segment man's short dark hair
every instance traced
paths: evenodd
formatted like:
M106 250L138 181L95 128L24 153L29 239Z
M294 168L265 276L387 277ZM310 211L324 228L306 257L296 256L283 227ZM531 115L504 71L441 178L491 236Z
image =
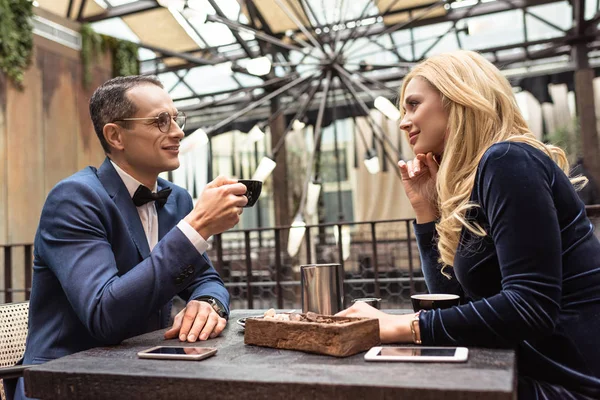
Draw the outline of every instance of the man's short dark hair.
M137 86L145 84L153 84L162 88L163 86L159 79L155 76L134 75L134 76L117 77L109 80L96 89L91 98L89 106L90 114L95 131L105 152L110 154L110 147L106 141L103 134L103 129L106 124L124 118L131 118L137 111L136 105L131 102L126 95L127 91ZM127 125L127 120L122 123Z

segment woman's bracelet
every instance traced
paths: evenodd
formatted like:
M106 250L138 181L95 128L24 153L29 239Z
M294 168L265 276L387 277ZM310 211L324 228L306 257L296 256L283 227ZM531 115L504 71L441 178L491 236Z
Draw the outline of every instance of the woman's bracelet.
M420 319L419 318L421 311L418 311L410 322L410 327L412 335L413 343L420 345L422 343L420 335L420 329L418 333L417 331L417 327L416 329L415 324L419 324Z

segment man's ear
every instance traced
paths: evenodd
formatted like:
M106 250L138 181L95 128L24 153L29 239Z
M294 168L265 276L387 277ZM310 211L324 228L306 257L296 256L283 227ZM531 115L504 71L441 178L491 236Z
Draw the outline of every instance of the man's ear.
M118 125L114 123L109 123L104 126L103 130L103 134L106 141L110 147L119 150L123 150L124 146L122 139L122 128Z

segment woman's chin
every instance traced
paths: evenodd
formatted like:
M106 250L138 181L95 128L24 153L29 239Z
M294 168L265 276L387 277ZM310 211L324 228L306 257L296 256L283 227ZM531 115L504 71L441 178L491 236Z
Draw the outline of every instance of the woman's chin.
M427 154L427 153L432 150L428 150L425 146L420 146L417 142L413 147L413 151L415 155L422 154Z

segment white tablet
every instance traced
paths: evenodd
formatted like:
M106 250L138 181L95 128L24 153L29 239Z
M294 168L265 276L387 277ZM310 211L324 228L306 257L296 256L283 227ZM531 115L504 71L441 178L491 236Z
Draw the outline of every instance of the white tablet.
M380 346L371 348L365 355L364 358L367 361L398 361L421 362L465 362L468 357L468 349L464 347L436 347L414 346L390 347L383 347Z

